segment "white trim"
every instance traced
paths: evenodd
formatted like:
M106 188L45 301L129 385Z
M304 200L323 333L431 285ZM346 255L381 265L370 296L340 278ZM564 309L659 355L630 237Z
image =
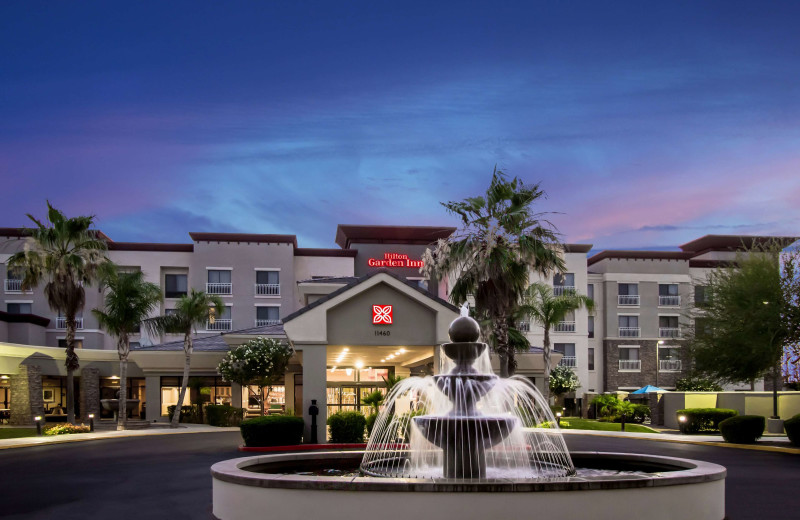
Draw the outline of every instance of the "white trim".
M259 299L261 298L266 299L280 299L283 297L279 295L255 295L254 298Z
M661 316L668 317L681 317L682 315L678 313L663 313L659 312L658 315L660 318Z
M83 329L75 329L83 333L98 333L105 334L105 331L104 331L100 329L87 329L81 328ZM63 333L65 329L46 329L47 334L48 333Z
M274 304L276 303L255 303L254 306L257 307L281 307L281 305L280 303Z
M255 271L281 271L281 268L254 268Z
M600 273L604 275L604 281L609 282L628 283L649 282L672 283L691 283L691 275L687 274L662 274L652 273L648 274L638 273ZM688 261L682 260L686 262L688 266Z
M616 347L621 348L639 348L642 346L638 345L619 345Z
M640 316L641 313L637 312L636 313L630 312L619 313L618 311L617 315L620 316Z
M33 304L34 302L34 300L4 300L6 304L7 303L28 303Z
M228 270L226 271L231 271L234 269L231 267L206 267L206 270L219 270L223 271Z
M86 338L83 336L75 336L74 339L77 340L83 340ZM59 340L66 340L66 336L57 336L56 339ZM92 349L95 350L107 350L105 349ZM58 348L60 347L55 347Z

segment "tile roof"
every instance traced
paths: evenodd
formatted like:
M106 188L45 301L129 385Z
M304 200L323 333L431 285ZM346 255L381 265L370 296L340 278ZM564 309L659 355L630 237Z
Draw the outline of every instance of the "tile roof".
M282 323L274 325L270 325L237 330L218 334L197 336L193 337L193 350L196 352L204 352L227 351L231 348L224 339L224 335L285 336ZM142 346L131 349L134 351L183 351L183 340L179 340L148 346Z
M355 282L360 278L354 277L316 277L314 278L298 281L298 283L319 283L334 284L338 283L345 284L350 284Z
M197 242L201 241L214 242L239 242L262 243L287 243L292 244L296 249L297 245L296 235L270 234L225 233L191 232L189 234L192 239Z
M457 230L453 227L429 226L387 226L365 225L347 225L339 224L337 228L335 242L344 249L348 249L351 243L379 243L402 244L414 244L429 245L441 238L447 238Z

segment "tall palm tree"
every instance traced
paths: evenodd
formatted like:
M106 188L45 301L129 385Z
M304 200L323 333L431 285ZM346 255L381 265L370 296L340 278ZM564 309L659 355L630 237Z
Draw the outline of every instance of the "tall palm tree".
M463 304L470 296L474 297L477 318L490 320L496 351L500 359L501 376L506 377L516 368L515 350L509 342L509 321L528 285L530 271L544 275L565 269L555 228L549 221L542 220L543 214L534 212L531 206L545 195L538 185L525 185L518 177L508 180L503 172L495 168L491 183L485 195L454 202L442 203L449 213L459 216L463 227L448 239L439 241L434 249L425 251L422 273L434 277L450 276L453 280L450 297L457 306Z
M174 314L156 317L148 319L143 322L148 331L155 335L162 335L166 333L180 333L184 335L184 347L185 361L181 389L175 411L171 420L171 428L178 428L180 414L187 390L193 346L192 335L198 325L202 325L220 315L224 309L224 304L220 296L210 295L202 291L191 289L189 294L181 297L176 304Z
M67 372L67 420L71 423L75 422L74 372L79 368L79 359L75 352L76 316L85 304L85 286L95 281L101 267L109 263L106 253L107 245L101 234L91 228L94 222L94 216L81 216L68 218L48 202L47 224L28 214L28 218L35 224L34 228L25 230L28 234L23 249L9 258L8 267L21 273L23 290L32 289L44 281L44 293L51 309L58 312L66 318L66 356L65 365Z
M161 300L161 291L159 285L144 281L144 275L141 271L129 272L121 272L116 267L103 274L100 286L108 289L104 299L104 308L91 310L102 328L117 338L117 346L120 362L120 388L117 430L126 429L127 409L127 367L130 350L130 335L136 332L140 325L158 305Z
M549 398L550 358L551 354L550 331L553 326L564 320L567 315L582 308L586 308L591 313L594 309L594 301L587 296L579 294L573 291L567 291L555 297L551 286L538 282L531 285L527 290L523 301L518 310L518 315L529 317L544 329L544 339L543 344L545 375L544 394L545 398Z

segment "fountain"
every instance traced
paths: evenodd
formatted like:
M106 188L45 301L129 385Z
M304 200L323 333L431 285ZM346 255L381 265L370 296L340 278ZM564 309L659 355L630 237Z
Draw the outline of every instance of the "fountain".
M382 516L383 520L405 520L414 513L434 517L483 520L497 514L513 517L548 515L589 520L616 519L635 510L650 520L682 518L721 520L725 517L724 498L725 467L699 461L637 454L583 452L569 453L553 414L540 392L524 378L500 379L492 373L486 344L478 342L480 329L475 321L463 316L450 324L451 343L444 343L438 376L405 378L388 393L365 450L275 454L229 460L213 465L213 516L221 520L242 520L262 517L265 511L278 518L304 518L353 519L353 507Z

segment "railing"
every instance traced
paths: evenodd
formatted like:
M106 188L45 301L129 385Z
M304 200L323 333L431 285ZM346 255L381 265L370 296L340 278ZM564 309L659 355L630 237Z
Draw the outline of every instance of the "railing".
M681 360L659 360L659 370L666 372L675 372L681 370Z
M522 321L518 323L517 324L517 330L521 332L530 332L530 322L528 321Z
M575 321L561 321L555 325L554 330L556 332L575 332Z
M5 279L5 292L22 292L22 279Z
M232 295L232 283L206 283L206 294L223 295Z
M577 358L574 356L563 356L559 362L559 366L563 366L571 368L573 368L577 367Z
M260 327L274 325L281 323L281 320L277 319L256 319L255 321L255 325L256 327Z
M619 327L619 337L640 337L640 327Z
M680 332L680 328L671 328L659 327L659 337L664 338L676 338L680 337L681 333Z
M659 295L659 306L674 306L676 307L681 305L681 297L677 295L673 295L663 296Z
M215 319L214 323L207 322L206 330L211 331L228 331L232 329L232 319Z
M255 284L255 294L258 296L280 296L280 284Z
M619 360L619 371L641 371L641 360Z
M56 329L65 330L67 327L67 321L66 317L57 317L56 322ZM76 329L83 329L83 317L76 317L75 319L76 325Z
M640 305L640 295L618 295L618 306L636 306Z
M571 293L575 293L575 286L559 285L553 285L553 292L554 296L558 296Z

